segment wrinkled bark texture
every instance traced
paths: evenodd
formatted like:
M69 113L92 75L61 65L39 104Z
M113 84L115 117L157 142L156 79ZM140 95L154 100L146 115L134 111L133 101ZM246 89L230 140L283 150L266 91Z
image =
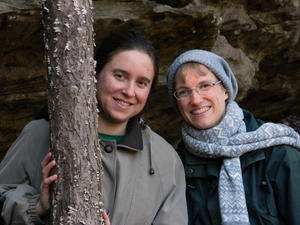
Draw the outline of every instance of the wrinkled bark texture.
M52 224L91 224L102 224L101 216L102 200L101 184L102 176L101 155L97 133L98 124L96 92L94 73L94 51L92 6L89 0L44 0L42 7L42 12L46 61L48 80L48 103L50 116L51 138L51 149L57 162L57 169L58 179L52 190Z

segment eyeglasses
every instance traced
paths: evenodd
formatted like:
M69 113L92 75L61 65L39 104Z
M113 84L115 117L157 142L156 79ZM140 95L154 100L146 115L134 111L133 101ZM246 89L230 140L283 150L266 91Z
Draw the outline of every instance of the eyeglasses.
M178 90L173 93L174 97L178 100L182 100L187 98L191 96L194 89L197 93L197 94L201 94L201 92L204 92L209 90L213 87L221 83L221 81L216 81L218 82L210 82L202 83L196 87L192 89L184 88L182 88Z

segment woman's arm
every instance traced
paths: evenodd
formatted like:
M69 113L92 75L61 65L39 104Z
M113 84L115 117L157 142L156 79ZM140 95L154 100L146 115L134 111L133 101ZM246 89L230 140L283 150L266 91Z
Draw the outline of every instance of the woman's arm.
M0 184L0 201L2 205L1 214L2 219L5 225L15 225L20 224L25 225L44 224L40 219L37 213L36 209L36 205L39 198L39 191L35 189L31 186L26 184L10 185Z
M49 147L49 125L47 121L43 120L35 120L26 125L19 136L8 151L5 157L0 164L0 204L1 216L5 224L40 224L42 223L37 212L36 206L40 196L40 189L42 177L41 163L48 151Z

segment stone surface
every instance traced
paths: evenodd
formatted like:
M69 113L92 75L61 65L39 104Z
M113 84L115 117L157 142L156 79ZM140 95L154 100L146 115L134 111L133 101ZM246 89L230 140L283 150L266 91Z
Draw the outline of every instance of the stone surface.
M143 117L150 124L152 128L165 137L174 145L178 142L180 134L179 126L181 120L169 104L164 74L174 58L183 51L194 48L199 48L211 50L221 55L228 61L237 77L239 84L239 93L237 100L240 105L248 109L260 118L271 121L283 121L287 118L292 118L291 126L298 123L300 104L299 100L300 94L300 4L298 0L246 1L231 0L227 1L209 0L176 0L136 1L132 0L106 1L93 1L94 9L94 26L96 43L100 42L109 32L127 28L134 29L143 33L153 42L157 49L160 62L160 71L159 84L151 97ZM0 6L0 152L2 156L23 127L46 102L46 71L44 61L41 20L40 15L40 2L36 0L1 0Z

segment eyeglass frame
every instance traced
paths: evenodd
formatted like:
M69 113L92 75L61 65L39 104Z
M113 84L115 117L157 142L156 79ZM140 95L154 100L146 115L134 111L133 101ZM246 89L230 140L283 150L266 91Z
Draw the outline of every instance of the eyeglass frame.
M182 97L177 97L176 95L177 91L175 91L174 90L173 95L175 98L176 99L180 101L181 100L186 99L192 95L192 91L195 90L197 94L200 94L201 93L201 89L205 89L205 87L200 88L203 84L199 84L199 85L192 89L187 88L185 88L191 92L186 96ZM205 85L209 84L209 87L206 87L208 89L203 91L207 91L211 88L219 84L222 84L222 82L223 81L219 80L215 82L209 82L205 83Z

